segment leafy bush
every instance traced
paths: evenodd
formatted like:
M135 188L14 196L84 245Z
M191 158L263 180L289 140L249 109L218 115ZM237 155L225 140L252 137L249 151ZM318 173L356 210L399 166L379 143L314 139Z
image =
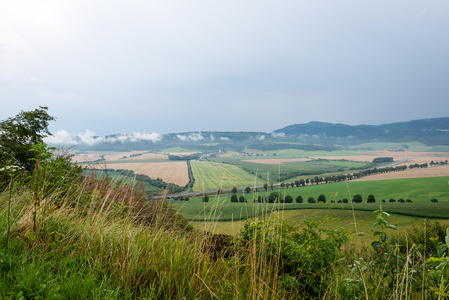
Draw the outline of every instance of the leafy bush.
M305 222L306 227L299 231L282 220L275 222L271 222L260 220L256 220L251 222L247 221L240 233L239 238L240 242L244 245L252 245L255 249L258 255L273 263L277 264L279 270L279 274L283 279L283 284L286 289L291 289L299 291L303 296L318 296L322 294L326 287L326 282L330 282L334 274L334 270L333 266L341 256L341 246L348 241L348 232L339 229L335 230L324 229L324 222L310 221Z

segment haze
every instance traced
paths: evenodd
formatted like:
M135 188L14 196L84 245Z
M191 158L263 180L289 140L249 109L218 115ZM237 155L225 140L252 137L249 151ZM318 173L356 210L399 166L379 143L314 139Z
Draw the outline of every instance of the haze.
M449 1L226 1L3 1L0 6L0 120L6 119L22 110L32 110L40 105L49 107L49 113L58 119L50 125L50 130L69 139L69 135L104 135L117 133L154 134L205 130L214 131L271 131L291 124L318 121L351 124L378 124L446 116L449 109L449 37Z

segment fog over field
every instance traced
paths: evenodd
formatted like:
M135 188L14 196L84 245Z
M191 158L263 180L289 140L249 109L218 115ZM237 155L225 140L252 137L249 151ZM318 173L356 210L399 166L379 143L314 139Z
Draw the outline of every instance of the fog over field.
M338 1L227 1L223 2L195 1L56 1L3 1L0 8L0 121L21 111L33 110L40 105L49 106L49 113L59 119L49 126L56 139L70 141L74 135L87 144L95 143L92 137L126 133L108 140L139 139L158 142L161 134L173 132L220 131L252 131L269 132L287 125L315 121L350 124L379 124L447 116L449 109L447 77L449 68L449 5L445 0L421 1L381 1L371 2L350 0Z

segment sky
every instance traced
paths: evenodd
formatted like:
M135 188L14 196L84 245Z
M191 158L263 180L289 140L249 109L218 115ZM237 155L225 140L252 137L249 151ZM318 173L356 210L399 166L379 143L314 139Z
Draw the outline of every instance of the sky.
M254 131L271 132L289 125L317 121L355 125L364 124L381 124L419 119L449 116L449 0L393 0L365 1L356 0L234 1L191 1L79 0L75 1L53 0L16 0L0 2L0 120L47 105L49 114L58 119L50 124L50 131L67 138L71 135L86 136L128 133L141 137L174 132L203 131Z

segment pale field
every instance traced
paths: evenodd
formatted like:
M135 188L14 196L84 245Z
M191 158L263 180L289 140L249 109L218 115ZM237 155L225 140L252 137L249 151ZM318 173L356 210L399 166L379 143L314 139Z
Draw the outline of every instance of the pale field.
M168 155L163 154L149 153L145 153L148 151L131 151L127 152L124 152L116 154L110 154L104 155L104 159L107 161L122 160L126 161L127 160L131 160L154 159L168 159ZM72 159L73 162L88 162L97 160L101 158L101 153L96 153L94 154L79 154L75 155ZM132 157L128 156L135 154L139 154L141 153L143 154L138 156ZM127 158L123 160L123 156L127 156Z
M370 175L362 178L356 179L353 181L360 181L383 180L391 179L414 178L430 177L445 176L449 176L449 165L444 165L440 166L436 166L425 168L418 168L403 170L405 171L392 172L381 174ZM428 162L430 161L425 161Z
M295 158L277 159L271 158L269 159L255 159L241 160L244 162L248 162L260 164L280 164L292 162L297 162L301 161L302 162L312 160L309 158Z
M404 164L423 163L428 163L432 160L435 162L439 161L443 161L449 159L449 155L447 153L433 152L416 152L406 151L402 152L386 151L369 151L365 152L359 152L364 154L356 155L326 156L313 156L309 158L294 158L278 159L274 158L262 159L251 159L243 160L241 161L263 164L281 164L290 162L307 161L314 159L323 159L334 160L343 159L351 161L372 162L374 158L383 157L392 157L394 161L398 161L408 159L408 161Z
M186 161L175 161L171 162L153 162L135 163L131 162L125 163L113 163L99 164L100 168L117 169L121 169L132 170L136 174L143 174L148 176L153 179L159 178L168 183L174 183L183 186L189 183L188 169Z
M399 152L389 151L367 151L360 155L336 156L317 156L312 158L319 159L317 158L333 160L334 159L344 159L352 161L363 161L372 162L374 158L381 157L392 157L394 161L398 161L408 159L407 164L414 163L421 163L430 162L432 159L434 162L439 161L443 161L449 158L449 153L433 152L421 152L403 151Z

